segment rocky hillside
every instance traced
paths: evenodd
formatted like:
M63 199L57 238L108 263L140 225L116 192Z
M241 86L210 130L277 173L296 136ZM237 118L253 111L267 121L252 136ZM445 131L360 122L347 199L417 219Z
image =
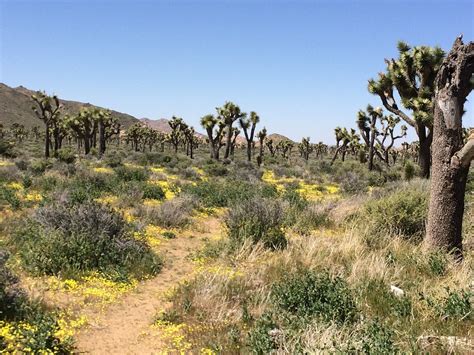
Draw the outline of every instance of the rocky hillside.
M41 126L42 122L36 116L32 109L31 95L35 92L24 87L20 86L16 88L12 88L0 82L0 123L7 127L16 122L24 125L29 128L36 126ZM60 99L61 103L64 107L63 112L66 114L72 114L78 112L81 107L94 106L88 103L84 103L75 101L64 100ZM112 110L111 109L112 114L118 118L123 126L127 127L138 121L138 119L130 115Z

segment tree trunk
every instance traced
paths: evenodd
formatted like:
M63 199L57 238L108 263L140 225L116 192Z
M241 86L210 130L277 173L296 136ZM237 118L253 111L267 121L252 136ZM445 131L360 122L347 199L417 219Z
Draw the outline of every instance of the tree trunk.
M105 131L104 122L101 120L98 125L99 137L99 156L101 156L105 153L106 147Z
M85 155L88 155L90 152L90 142L91 142L89 137L87 136L85 136L84 139L84 145Z
M431 146L433 134L430 131L428 135L426 133L426 126L421 123L417 123L416 129L419 139L418 163L421 170L421 177L426 178L430 178L431 156Z
M248 162L250 162L252 158L252 142L253 141L249 140L247 142L247 158Z
M232 125L230 124L231 125L227 125L227 131L226 144L226 148L225 152L224 159L226 159L229 157L231 149L232 130Z
M48 158L50 157L50 133L49 124L46 124L45 137L45 157Z
M474 136L472 132L469 140L463 148L462 135L462 116L465 101L471 90L470 80L474 69L474 41L464 46L460 37L455 42L451 51L443 63L437 76L435 86L433 138L433 165L431 181L429 211L427 229L426 242L429 246L443 249L450 252L454 252L458 257L462 257L462 224L464 209L464 199L467 176L471 160L474 158Z

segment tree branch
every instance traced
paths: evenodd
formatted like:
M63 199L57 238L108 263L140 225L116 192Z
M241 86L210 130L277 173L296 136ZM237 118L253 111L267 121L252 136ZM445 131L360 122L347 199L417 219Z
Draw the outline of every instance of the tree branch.
M457 166L468 167L473 159L474 159L474 131L470 136L467 143L458 151L455 153L451 159L451 164L455 166Z
M389 104L386 98L383 94L379 94L379 96L385 108L389 111L403 119L406 123L413 127L415 127L415 121L402 111Z

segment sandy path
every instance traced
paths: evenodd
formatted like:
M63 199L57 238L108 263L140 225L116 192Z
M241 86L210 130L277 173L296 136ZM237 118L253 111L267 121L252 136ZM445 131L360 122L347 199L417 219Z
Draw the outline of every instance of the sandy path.
M97 318L97 322L91 324L76 335L77 353L106 354L146 354L159 353L160 347L159 338L145 339L149 331L154 318L159 310L166 308L167 302L162 298L165 292L191 274L193 269L192 261L187 257L193 252L201 248L206 237L214 236L219 233L220 227L219 221L215 218L211 218L203 222L203 231L193 231L193 237L185 236L179 236L175 239L163 243L160 249L165 259L164 269L154 278L141 283L136 290L126 295L117 302L109 306L102 314L91 313L89 319Z

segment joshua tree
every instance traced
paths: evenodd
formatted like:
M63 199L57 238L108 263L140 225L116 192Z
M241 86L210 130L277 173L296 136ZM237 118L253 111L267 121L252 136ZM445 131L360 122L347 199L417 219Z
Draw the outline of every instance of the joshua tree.
M40 136L40 131L39 126L34 126L31 130L32 133L34 137L35 141L39 141L38 140Z
M418 162L420 166L423 177L429 177L431 144L433 136L433 110L434 82L438 71L444 58L445 54L439 47L420 46L412 48L403 42L398 42L399 59L385 60L387 65L387 73L380 73L378 80L370 79L368 86L369 92L379 96L385 108L403 120L415 129L419 139L420 146ZM413 112L411 117L400 109L395 100L394 89L398 92L403 106Z
M225 124L226 128L226 148L224 158L225 160L229 157L231 150L231 144L233 132L232 130L232 126L235 121L245 117L247 115L241 111L240 107L231 102L227 102L221 107L216 108L218 115L219 119Z
M120 134L120 123L118 122L118 118L111 116L111 112L108 110L103 110L99 109L94 111L95 117L94 117L98 125L99 143L99 156L101 156L105 153L106 149L106 144L109 138L115 135Z
M257 158L258 167L259 166L261 166L263 162L263 158L265 145L265 140L267 136L267 131L265 127L262 130L257 133L257 137L259 141L259 154Z
M21 143L28 135L28 131L23 124L21 124L14 122L10 127L10 132L11 130L13 136L17 142Z
M276 152L276 148L273 143L274 143L273 139L268 139L266 143L266 145L269 151L271 156L274 157Z
M177 153L180 141L181 141L182 135L183 134L182 130L184 122L182 118L179 118L175 116L172 117L172 118L168 123L172 131L170 132L168 137L171 144L173 145L175 153Z
M146 127L141 123L137 122L128 128L127 133L127 142L131 142L132 143L132 147L136 152L140 150L139 149L140 144L143 140L146 131Z
M256 112L252 111L249 118L244 117L240 118L239 122L241 127L243 130L245 138L247 142L247 160L251 162L252 152L252 148L253 142L256 126L260 120L260 119Z
M198 139L195 134L195 131L193 127L186 126L184 129L184 135L186 142L186 154L190 156L191 159L193 159L194 148L196 147Z
M401 131L400 135L395 136L394 133L396 126L400 121L399 118L392 115L382 116L380 120L382 125L382 127L378 135L383 137L382 138L376 137L377 142L379 145L383 153L383 159L387 165L390 165L389 159L389 155L394 145L395 141L402 138L406 136L407 128L404 124L401 127ZM387 146L384 145L387 142L387 138L391 138Z
M315 145L316 158L322 158L327 151L328 147L323 142L319 142L319 143Z
M65 117L65 123L68 128L73 131L78 139L83 141L84 145L84 151L85 155L89 155L91 147L93 143L93 137L95 133L95 128L99 119L103 114L102 110L96 108L90 107L86 107L80 109L79 113L75 115Z
M277 145L277 150L279 150L283 158L288 159L289 159L292 150L294 145L293 142L292 142L288 140L281 140Z
M310 143L310 137L305 137L307 138L302 138L302 140L298 147L301 155L307 164L309 157L313 150L313 146Z
M473 130L465 143L463 139L462 118L465 100L473 88L474 58L474 42L463 44L462 37L458 37L454 43L453 47L438 72L435 83L434 111L433 166L431 181L429 210L426 240L428 245L450 251L454 251L458 256L462 257L462 227L464 207L464 199L467 176L471 162L474 158L474 132Z
M50 157L50 153L51 129L55 130L54 129L57 125L59 120L60 114L60 110L62 107L57 96L49 96L44 92L37 92L36 94L32 95L32 99L35 104L32 108L35 113L39 119L43 121L45 125L45 157L48 158ZM57 148L57 144L55 144L55 148Z
M345 128L340 129L338 126L335 130L336 140L343 143L338 146L332 159L331 164L333 164L337 157L340 152L341 154L341 160L344 161L348 150L351 149L355 152L356 148L360 138L359 137L354 129L352 129L349 131Z
M376 126L377 120L382 117L382 109L378 107L374 109L371 105L368 105L366 111L360 110L357 115L357 124L361 134L362 138L366 144L368 148L368 169L371 170L373 169L373 163L375 152L375 141L377 133Z
M201 118L201 125L207 132L210 149L210 155L212 159L219 160L219 151L222 146L222 142L224 131L225 125L222 121L210 114L209 114Z

